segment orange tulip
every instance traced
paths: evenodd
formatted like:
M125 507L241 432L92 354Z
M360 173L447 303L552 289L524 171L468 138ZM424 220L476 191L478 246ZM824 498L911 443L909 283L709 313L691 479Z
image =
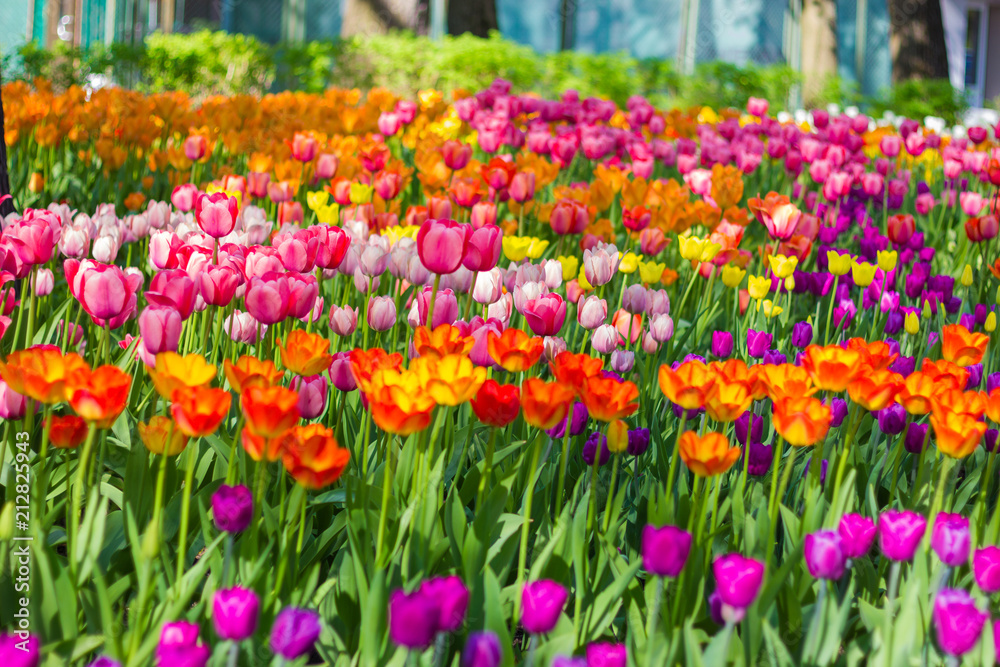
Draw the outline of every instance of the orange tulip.
M197 437L210 435L217 430L230 409L232 397L230 393L222 389L202 387L191 387L175 391L171 412L178 429L188 437Z
M848 392L851 399L867 410L872 411L882 410L892 403L904 385L904 379L901 375L885 370L875 370L870 372L862 373L848 385Z
M349 462L350 454L348 450L339 446L332 430L320 424L309 424L295 427L283 438L282 461L287 471L299 484L308 489L317 490L332 484L338 480Z
M404 436L424 430L430 425L433 410L436 405L434 400L423 387L416 371L387 368L376 371L369 384L370 389L366 394L375 424L387 432Z
M667 365L662 365L659 370L658 379L661 390L669 400L687 410L703 408L708 395L716 381L716 376L705 364L697 360L693 360L681 364L675 371Z
M544 350L542 337L529 337L524 331L514 328L508 328L500 336L491 331L488 335L488 351L491 358L503 368L509 372L523 372L538 362Z
M66 379L66 397L72 408L80 417L89 422L94 422L98 428L110 428L126 407L132 378L116 366L106 365L93 370L80 369Z
M373 348L368 350L356 349L351 352L349 356L352 373L358 386L362 392L368 393L373 374L380 369L401 369L404 357L399 353L389 354L381 348Z
M573 390L559 382L545 382L537 378L531 378L524 381L521 391L521 404L525 421L538 429L545 430L553 428L565 418L575 397Z
M281 362L284 367L297 375L306 376L312 376L320 373L328 369L332 363L333 357L330 353L330 341L316 334L309 333L300 329L294 329L287 336L284 343L279 339L277 344L279 349Z
M235 364L226 359L224 363L224 373L232 389L238 394L242 394L243 390L250 386L261 386L266 387L278 385L283 376L283 372L279 371L271 361L262 361L254 357L246 355L239 358Z
M941 350L943 358L960 366L965 367L979 363L983 358L990 338L984 333L972 333L961 324L952 324L943 326L941 336Z
M954 389L949 389L936 392L931 399L931 408L932 414L940 415L945 412L950 413L965 414L977 420L982 418L987 408L987 400L980 392L972 391L962 391Z
M760 383L765 387L766 395L775 400L788 396L797 397L810 396L817 391L808 373L804 368L790 364L775 365L771 364L757 364L751 368L758 369L757 373Z
M241 433L241 443L244 449L253 460L258 462L264 460L269 462L277 460L281 456L286 432L275 438L267 438L255 435L248 428L244 428Z
M241 397L241 407L246 420L247 429L254 435L266 438L277 438L294 426L299 419L298 398L297 392L281 386L271 387L260 387L254 386L246 388Z
M0 375L13 391L42 403L53 404L66 400L66 379L81 370L89 370L89 367L82 357L74 353L63 355L58 347L45 345L32 347L10 353L5 362L0 362Z
M562 351L550 363L550 368L555 378L566 386L571 387L579 394L587 379L591 377L600 375L603 365L603 361L586 354L577 354L567 351Z
M931 415L930 423L934 431L937 448L943 453L954 458L963 458L975 451L986 431L986 424L967 414L943 411Z
M841 392L845 390L850 382L863 371L861 354L856 350L844 349L834 345L823 347L816 345L811 345L806 348L802 358L802 364L818 389L836 392Z
M49 441L55 448L72 449L77 447L85 440L88 430L85 420L75 415L52 416L47 424L49 429Z
M141 441L150 452L161 455L176 456L184 450L188 442L188 435L181 431L171 419L165 416L158 415L151 418L148 423L138 422L137 428Z
M216 367L209 364L201 354L190 354L182 356L174 352L164 352L156 355L156 363L154 368L149 369L149 373L154 386L159 395L168 400L172 400L173 393L179 389L193 387L203 387L209 385L216 376L217 372Z
M966 387L969 375L969 371L962 367L952 362L945 360L939 360L935 361L925 358L922 363L921 372L933 380L934 384L938 386L962 390Z
M1000 424L1000 388L996 388L985 397L986 403L985 411L988 418L995 423Z
M814 397L786 397L775 401L772 420L776 431L791 445L800 447L812 445L823 440L827 433L831 419L831 413L830 408Z
M720 380L713 386L708 395L704 406L707 415L714 420L725 422L730 422L735 420L749 408L753 400L753 396L750 392L747 383L738 381L730 382Z
M862 338L853 338L847 341L847 349L856 351L861 355L862 363L868 365L874 370L880 370L888 368L900 355L892 353L890 346L882 340L867 342Z
M434 358L440 358L451 354L466 355L471 351L475 341L471 336L463 336L460 329L448 323L444 323L431 330L424 326L420 326L415 329L413 339L414 347L421 358L429 357Z
M619 381L614 378L598 375L590 377L580 389L580 397L584 403L591 417L599 421L608 422L619 420L632 414L638 409L639 405L637 401L639 394L638 388L632 381Z
M459 354L450 354L440 358L421 356L411 364L411 369L417 373L420 383L437 404L452 406L460 405L472 399L486 380L487 369L475 366L469 357Z
M687 431L681 435L679 446L680 456L685 465L695 474L702 477L710 477L722 474L731 468L734 463L739 459L741 452L740 447L731 447L729 442L723 434L715 432L710 432L701 437L693 431Z

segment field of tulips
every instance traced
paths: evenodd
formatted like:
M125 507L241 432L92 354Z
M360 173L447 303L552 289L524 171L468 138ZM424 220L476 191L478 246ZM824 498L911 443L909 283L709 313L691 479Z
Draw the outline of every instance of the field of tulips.
M893 124L816 110L797 123L755 98L742 110L661 111L637 96L625 107L568 93L555 100L517 95L501 80L476 94L423 92L413 101L379 90L208 99L196 106L182 94L143 95L116 89L54 93L44 82L8 84L3 91L16 206L0 235L0 485L0 656L6 667L250 665L620 667L654 665L992 665L1000 650L1000 469L995 460L1000 408L1000 357L991 341L997 326L1000 147L993 127L940 136L911 119Z

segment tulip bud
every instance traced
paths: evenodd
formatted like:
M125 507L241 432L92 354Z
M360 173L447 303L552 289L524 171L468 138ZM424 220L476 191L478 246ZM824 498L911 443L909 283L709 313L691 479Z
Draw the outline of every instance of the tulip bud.
M964 268L963 272L961 276L961 284L965 287L970 287L973 283L973 273L971 265L966 264Z
M841 539L841 545L846 557L855 559L865 555L871 547L876 535L876 526L872 520L857 514L848 514L843 516L838 526L837 531Z
M619 349L615 349L612 353L610 361L611 366L614 371L620 374L625 374L632 370L634 363L634 352L627 350Z
M522 624L526 632L533 634L541 634L549 632L554 629L568 597L566 589L557 582L549 580L541 580L526 583L522 592Z
M951 567L959 567L968 561L971 548L971 539L968 519L958 514L942 512L936 516L931 537L931 547L946 566Z
M910 510L900 511L891 510L879 515L879 539L880 549L888 559L899 562L911 560L926 530L926 518Z
M591 340L593 348L601 354L609 354L616 349L619 341L619 335L617 329L612 325L606 324L598 327L593 331Z
M904 324L904 328L907 334L912 335L917 335L919 332L919 321L915 312L908 312L905 317Z
M259 617L260 601L256 593L252 590L237 586L232 588L217 591L213 596L212 619L216 633L221 639L239 642L251 637L256 630Z
M643 529L642 538L642 549L643 567L649 572L657 576L675 578L679 575L686 563L690 552L692 538L691 534L684 530L670 525L657 528L652 525L648 525Z
M496 634L488 631L470 633L461 658L461 667L499 667L503 656L501 644Z
M159 553L160 545L160 532L159 517L154 517L150 522L142 536L141 547L141 552L144 558L151 560L156 559Z
M712 335L712 340L711 349L712 355L720 359L729 357L732 353L734 343L732 334L727 331L714 331Z
M804 554L807 567L811 575L816 578L834 580L838 579L844 574L846 559L842 546L842 539L836 531L828 530L822 530L806 535L804 543Z
M240 485L232 487L222 484L211 497L212 512L215 525L220 531L230 533L239 533L245 530L251 523L253 516L253 499L251 491L246 486Z
M938 644L943 652L953 657L948 663L953 664L958 662L955 658L973 650L982 632L982 628L989 617L988 612L979 609L969 592L964 590L942 589L934 600L933 616Z
M273 653L277 654L286 660L293 660L310 652L319 636L321 631L320 619L318 614L310 610L287 607L279 613L272 626L270 641L270 647Z

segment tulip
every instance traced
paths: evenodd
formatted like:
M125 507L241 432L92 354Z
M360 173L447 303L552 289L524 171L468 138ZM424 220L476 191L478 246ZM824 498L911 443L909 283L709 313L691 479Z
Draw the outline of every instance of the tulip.
M391 593L389 601L389 636L395 644L410 649L425 649L432 644L437 633L440 614L436 601L421 590L406 595L401 589Z
M437 274L450 274L456 271L461 264L467 252L470 234L472 229L469 225L458 223L451 220L429 220L421 226L416 239L418 252L421 261L428 270Z
M449 633L457 631L464 621L469 600L469 591L459 576L449 576L447 577L437 577L423 582L420 588L420 594L434 601L437 606L437 616L436 623L437 631Z
M590 295L577 304L577 316L579 324L585 329L592 330L604 324L607 318L607 302L595 295Z
M791 345L800 349L804 349L812 342L813 336L813 330L812 325L807 322L804 321L796 323L793 327L791 337Z
M811 575L815 578L837 580L844 574L846 558L842 545L842 539L837 531L827 530L822 530L806 535L804 543L804 552L806 564Z
M270 646L272 651L287 660L294 660L310 652L319 636L321 629L319 615L312 611L291 607L285 607L277 616L272 627L270 638Z
M971 548L971 539L968 519L959 514L955 514L942 512L936 516L931 535L931 547L946 566L954 568L960 566L968 561Z
M338 336L345 337L352 335L357 325L358 315L358 311L349 305L341 307L333 305L331 309L329 317L329 324L332 331Z
M471 632L462 653L460 667L500 667L503 655L501 644L497 635L489 631Z
M971 595L966 590L943 589L936 596L933 609L933 616L938 644L942 651L951 656L961 656L974 648L982 632L982 628L989 617L989 613L979 609Z
M729 357L732 353L734 343L732 334L727 331L714 331L712 335L711 352L713 356L721 359Z
M212 619L216 634L222 639L237 642L250 638L256 630L259 617L260 602L256 593L251 590L237 586L232 588L217 591L213 596Z
M611 281L618 269L620 261L617 248L613 245L606 246L585 250L583 256L584 270L587 281L592 285L599 287Z
M1000 591L1000 547L994 546L987 546L976 550L973 556L973 573L977 586L985 592L991 594Z
M443 289L438 291L434 303L434 308L431 320L431 329L446 323L453 323L458 317L458 300L452 289ZM427 287L417 293L417 310L420 323L426 323L433 289L431 287Z
M565 322L566 310L566 305L562 297L555 293L549 293L528 301L524 305L522 312L527 323L535 334L541 336L553 336L557 334Z
M139 330L146 349L152 356L167 351L177 352L182 326L182 317L178 310L170 306L163 306L151 305L144 309L138 318Z
M643 567L649 572L657 576L676 578L686 564L690 551L692 537L690 533L674 526L665 526L658 528L648 524L643 530L642 537L642 549Z
M106 323L110 328L118 328L136 311L137 293L142 286L143 279L142 274L126 273L116 266L96 263L89 260L81 262L68 258L63 264L70 291L95 323L103 327Z
M251 491L244 485L230 486L222 484L211 497L212 513L216 526L220 531L230 533L241 533L249 526L253 516L253 500Z
M376 331L382 332L390 329L396 324L396 312L395 303L392 297L386 296L375 296L370 299L367 320L370 327Z
M587 667L626 667L627 663L627 650L625 646L620 644L602 643L592 643L587 646L586 653L586 661Z
M9 667L37 667L40 663L40 642L37 636L29 635L25 632L19 632L15 634L9 634L0 631L0 653Z
M238 201L236 197L230 196L223 192L218 192L210 195L206 194L199 195L195 203L195 214L199 227L208 235L217 239L227 236L235 229L238 213Z
M569 436L576 436L583 432L589 419L589 414L585 406L582 402L578 401L573 404L572 409L560 423L546 431L547 435L555 440L561 440L566 434L567 422L570 429Z
M23 395L16 392L4 381L0 379L0 418L7 420L18 420L23 418L26 412L27 398Z
M309 377L295 376L290 386L292 390L298 392L298 405L300 416L304 419L314 419L324 414L326 407L326 400L328 392L328 384L326 378L321 375L314 375Z
M122 667L121 663L118 662L106 656L100 656L88 665L88 667Z
M876 527L873 520L856 514L846 514L842 518L838 526L837 532L841 539L841 545L846 557L852 559L858 558L866 554L870 548L876 536Z
M568 597L566 589L557 582L549 580L539 580L525 584L522 593L522 624L526 632L533 634L542 634L550 632L554 629Z
M773 335L762 331L759 332L751 329L747 333L747 348L749 356L759 359L763 357L764 353L771 347Z
M180 665L196 667L205 667L212 652L208 647L198 643L198 628L197 624L182 621L171 623L165 623L162 628L159 642L156 648L157 665L164 667L171 665Z
M498 263L502 246L502 233L499 227L492 225L486 225L467 233L467 242L462 251L462 265L471 271L481 272L493 269ZM434 270L425 260L428 269L436 273L442 273ZM423 254L420 255L423 262Z
M909 510L903 511L890 510L879 516L879 545L884 555L891 560L899 562L912 560L926 529L926 518Z
M764 574L764 564L758 560L746 558L739 554L733 553L716 558L713 564L713 571L717 584L717 591L723 604L722 616L735 621L741 620L743 611L752 604L760 591Z

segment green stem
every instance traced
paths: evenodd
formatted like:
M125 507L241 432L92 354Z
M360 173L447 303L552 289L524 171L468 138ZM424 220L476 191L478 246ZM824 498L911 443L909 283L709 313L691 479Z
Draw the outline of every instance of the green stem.
M79 540L79 531L80 509L84 485L85 485L89 458L92 454L97 428L91 421L88 425L88 432L78 462L77 474L72 495L72 505L73 509L71 514L72 534L75 540ZM75 573L77 561L74 555L76 551L74 541L67 552L69 563L75 579Z
M195 438L189 444L187 448L188 453L182 500L177 561L177 574L176 581L179 586L184 573L187 544L189 515L194 473L197 462L199 440Z
M621 454L616 454L612 463L613 466L611 479L606 501L605 511L602 529L602 533L607 533L610 526L610 520L612 503L615 495L615 490L620 464Z
M524 504L523 520L518 560L518 571L515 599L515 606L513 622L516 627L520 619L521 607L521 597L520 592L523 588L530 530L532 505L535 483L535 479L541 452L540 442L542 433L539 429L532 444L531 458L528 473L526 494Z
M390 502L393 479L392 472L392 463L394 448L393 438L387 439L386 456L386 461L383 470L383 488L378 527L376 546L376 561L377 567L382 561L385 534L387 523L388 507Z
M487 482L491 473L492 466L495 449L495 445L498 429L494 426L491 430L487 446L484 462L484 466L477 493L476 507L477 511L481 507L485 499L485 493Z

